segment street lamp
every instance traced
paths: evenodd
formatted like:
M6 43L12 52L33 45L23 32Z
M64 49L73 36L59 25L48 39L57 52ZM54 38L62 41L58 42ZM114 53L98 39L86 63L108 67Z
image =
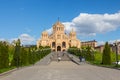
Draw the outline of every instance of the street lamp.
M115 43L116 55L116 67L118 67L118 49L117 40Z

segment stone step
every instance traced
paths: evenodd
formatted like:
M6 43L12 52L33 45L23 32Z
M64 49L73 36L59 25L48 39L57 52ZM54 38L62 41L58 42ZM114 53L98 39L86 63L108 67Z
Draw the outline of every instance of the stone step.
M68 55L62 52L58 52L60 53L55 53L53 56L52 61L57 61L59 56L61 59L61 61L70 61L70 59Z

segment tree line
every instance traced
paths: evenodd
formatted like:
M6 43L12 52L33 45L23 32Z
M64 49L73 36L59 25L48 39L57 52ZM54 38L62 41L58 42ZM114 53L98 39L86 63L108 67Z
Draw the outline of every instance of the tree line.
M85 60L89 61L93 61L94 59L94 52L91 47L87 46L89 47L82 47L81 49L76 47L70 47L68 50L69 53L77 56L81 58L85 58Z
M86 46L88 47L82 47L81 49L74 47L69 48L68 51L69 53L80 57L85 58L86 61L94 61L97 59L95 58L96 56L95 57L96 51L91 48L92 47ZM106 42L104 48L102 55L102 59L100 63L100 64L109 65L112 63L111 58L111 53L112 53L110 48L110 44L109 46L108 42Z
M16 40L14 45L11 45L4 41L0 41L0 69L8 68L9 67L14 67L12 66L17 67L24 66L34 64L41 59L51 52L51 50L49 46L43 47L42 46L38 49L37 50L36 46L32 46L28 47L21 46L21 43L19 38L17 41Z

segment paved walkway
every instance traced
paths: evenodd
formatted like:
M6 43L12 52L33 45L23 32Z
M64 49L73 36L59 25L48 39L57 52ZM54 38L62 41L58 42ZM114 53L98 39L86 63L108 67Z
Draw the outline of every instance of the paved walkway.
M54 54L54 52L52 52L45 57L36 63L35 65L48 65L51 61L51 59L50 59Z
M70 61L64 61L56 62L58 61L53 61L48 65L36 65L29 67L24 68L13 72L9 74L2 76L0 76L0 80L120 80L120 70L111 69L107 68L99 67L87 64L84 64L78 65Z

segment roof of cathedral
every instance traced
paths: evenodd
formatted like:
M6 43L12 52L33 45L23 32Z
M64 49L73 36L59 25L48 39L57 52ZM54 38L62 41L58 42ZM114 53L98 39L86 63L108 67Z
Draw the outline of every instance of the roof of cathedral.
M59 21L58 21L52 26L55 27L64 27L64 25Z
M48 32L47 31L43 31L42 34L48 34Z

